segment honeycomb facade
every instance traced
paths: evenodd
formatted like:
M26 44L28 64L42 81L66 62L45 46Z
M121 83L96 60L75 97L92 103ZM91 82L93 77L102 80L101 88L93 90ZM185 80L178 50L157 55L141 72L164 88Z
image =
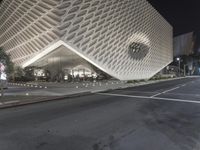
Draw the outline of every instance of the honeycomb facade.
M143 79L150 78L170 63L173 59L173 30L170 24L145 0L71 0L2 0L0 7L0 46L4 48L6 52L10 54L12 59L15 64L25 67L30 65L47 54L51 52L60 46L64 46L108 74L121 80Z

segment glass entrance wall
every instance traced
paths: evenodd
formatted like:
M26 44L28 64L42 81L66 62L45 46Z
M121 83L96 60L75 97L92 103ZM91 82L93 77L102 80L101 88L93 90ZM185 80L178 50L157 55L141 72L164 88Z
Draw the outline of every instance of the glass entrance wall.
M41 79L48 81L59 81L57 82L63 81L86 80L90 78L94 79L98 77L98 73L96 71L94 66L73 52L69 50L65 47L64 46L60 46L60 47L56 49L52 52L37 61L30 66L30 67L34 68L34 75L36 78L36 80Z

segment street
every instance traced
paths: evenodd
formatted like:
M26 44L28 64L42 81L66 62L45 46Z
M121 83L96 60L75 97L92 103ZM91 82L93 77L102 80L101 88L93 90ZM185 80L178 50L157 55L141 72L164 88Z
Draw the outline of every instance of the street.
M0 110L0 150L200 150L200 78L190 78L186 78L147 85L111 91L103 93L97 93L86 96L62 100L36 104Z

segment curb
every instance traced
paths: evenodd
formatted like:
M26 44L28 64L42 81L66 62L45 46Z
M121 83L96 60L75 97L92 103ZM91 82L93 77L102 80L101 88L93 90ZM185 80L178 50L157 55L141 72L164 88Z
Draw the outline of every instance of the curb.
M83 93L78 93L64 96L60 96L51 98L46 98L40 99L36 101L36 100L20 101L16 102L16 101L12 103L6 103L6 105L3 101L2 104L1 106L0 104L0 109L4 109L9 108L22 106L32 104L42 103L50 101L58 100L62 100L66 98L72 98L84 96L90 95L93 93L89 92L81 92Z

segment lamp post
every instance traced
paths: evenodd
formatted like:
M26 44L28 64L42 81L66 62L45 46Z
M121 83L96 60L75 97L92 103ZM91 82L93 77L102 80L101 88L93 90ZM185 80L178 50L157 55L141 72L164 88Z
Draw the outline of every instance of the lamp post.
M181 61L181 59L179 57L175 59L178 61L179 73L179 78L181 74L180 70L181 71L180 65Z

